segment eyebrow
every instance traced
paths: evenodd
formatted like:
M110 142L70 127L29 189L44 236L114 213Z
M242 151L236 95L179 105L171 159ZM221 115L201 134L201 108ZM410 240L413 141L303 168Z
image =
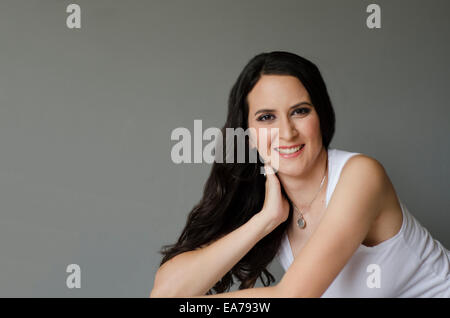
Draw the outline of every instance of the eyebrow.
M257 111L256 111L254 115L256 116L257 114L267 112L275 112L275 110L273 109L261 109ZM289 107L289 109L291 109L301 105L306 104L310 106L312 106L309 102L303 101L301 102L296 104Z

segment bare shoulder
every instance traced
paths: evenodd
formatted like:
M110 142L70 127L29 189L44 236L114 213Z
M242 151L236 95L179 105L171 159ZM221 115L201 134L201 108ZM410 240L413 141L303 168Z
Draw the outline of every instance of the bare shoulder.
M350 158L343 167L342 173L344 173L346 178L354 180L363 178L366 180L362 183L367 187L372 186L377 190L372 191L372 194L378 193L379 201L379 211L363 243L367 246L374 246L394 236L400 230L402 223L402 216L401 207L394 187L383 165L376 159L363 154L358 154Z
M382 164L376 159L367 155L363 154L356 154L349 158L344 166L344 167L352 165L357 166L360 168L370 169L374 169L379 171L377 172L384 172L384 168Z
M376 159L372 157L368 156L364 154L358 154L349 158L342 169L341 176L345 174L345 178L359 178L357 179L365 178L367 182L372 184L377 185L383 188L389 183L389 178L383 165Z
M358 154L349 158L345 163L341 171L335 191L337 196L341 196L345 199L351 197L361 208L356 210L363 214L368 218L374 220L378 218L385 204L389 188L390 181L382 164L376 159L364 154Z

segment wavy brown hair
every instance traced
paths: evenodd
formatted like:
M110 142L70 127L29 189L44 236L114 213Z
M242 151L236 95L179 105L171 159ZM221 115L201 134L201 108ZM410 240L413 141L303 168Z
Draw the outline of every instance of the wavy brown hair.
M216 160L212 165L211 172L204 186L203 196L190 212L183 230L175 244L163 246L160 252L163 256L160 266L177 255L200 247L214 241L240 227L263 208L265 193L265 177L259 172L263 164L258 155L256 162L251 163L246 154L245 163L229 163L229 160L218 160L216 151ZM309 93L313 105L319 117L323 145L327 150L333 137L335 129L335 115L326 86L318 68L311 61L290 52L275 51L256 55L246 64L232 87L229 95L227 120L221 130L223 139L216 140L221 147L226 144L226 128L238 128L247 129L249 107L247 96L262 75L289 75L298 78ZM280 247L284 232L292 217L292 204L281 184L283 196L288 200L290 208L288 219L254 245L248 253L237 263L209 290L207 294L227 292L234 283L234 276L240 281L239 290L253 287L259 277L265 287L276 281L266 267L271 263ZM246 137L245 142L246 149L250 148ZM233 148L235 155L237 145ZM222 153L228 156L225 149Z

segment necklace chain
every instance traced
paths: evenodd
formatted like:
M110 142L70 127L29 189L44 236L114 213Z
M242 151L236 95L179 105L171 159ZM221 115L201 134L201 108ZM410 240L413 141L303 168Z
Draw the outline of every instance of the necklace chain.
M306 221L305 221L302 213L297 207L293 201L292 203L295 209L299 214L300 215L298 220L297 221L298 226L302 229L306 227ZM328 157L327 160L327 166L323 177L319 188L314 197L307 206L308 208L316 198L322 187L327 174L328 166ZM302 209L303 210L306 208Z

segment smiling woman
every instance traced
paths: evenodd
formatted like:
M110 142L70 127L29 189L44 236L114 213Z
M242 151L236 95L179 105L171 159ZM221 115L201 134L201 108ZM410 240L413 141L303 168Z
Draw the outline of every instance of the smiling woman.
M257 55L245 66L231 90L228 102L228 116L222 131L228 128L255 128L255 134L248 142L248 146L257 150L260 155L257 162L234 163L214 162L210 175L205 185L203 197L190 213L185 226L177 242L161 251L164 256L156 276L151 297L188 297L216 294L212 297L450 297L450 253L423 228L397 197L395 190L382 165L375 159L359 153L329 148L335 129L335 116L325 84L317 67L311 62L293 53L276 51ZM274 280L267 267L276 256L286 271L279 284L269 287ZM240 280L239 291L224 294L234 282L233 276ZM270 128L269 139L259 134L260 128ZM252 288L259 277L265 287ZM272 167L272 162L278 162L277 172ZM266 171L265 175L260 174L260 167Z

